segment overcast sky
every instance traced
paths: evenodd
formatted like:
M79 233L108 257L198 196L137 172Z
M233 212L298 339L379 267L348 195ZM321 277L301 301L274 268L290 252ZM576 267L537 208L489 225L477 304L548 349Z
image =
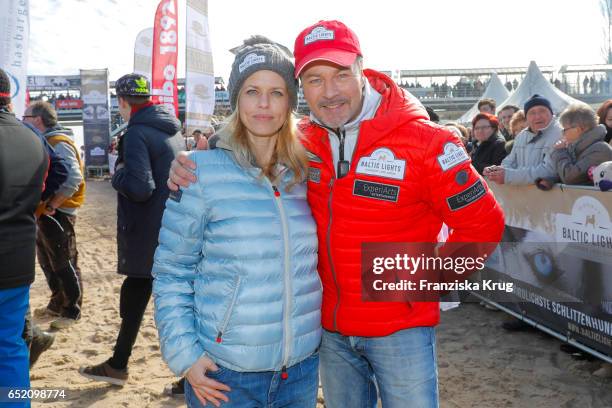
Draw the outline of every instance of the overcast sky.
M209 15L215 70L215 74L227 78L234 57L227 51L252 34L263 34L292 48L295 37L302 29L322 19L339 19L353 29L360 39L366 67L382 70L520 66L527 66L530 60L535 60L539 65L586 64L602 63L603 25L599 10L599 0L462 0L393 1L331 0L263 0L257 1L209 0ZM31 0L29 74L50 75L78 74L80 68L109 68L111 81L133 69L133 41L140 30L152 26L157 0ZM184 22L185 0L179 0L179 21ZM184 77L184 52L179 57L179 77ZM184 30L179 32L179 48L184 49Z

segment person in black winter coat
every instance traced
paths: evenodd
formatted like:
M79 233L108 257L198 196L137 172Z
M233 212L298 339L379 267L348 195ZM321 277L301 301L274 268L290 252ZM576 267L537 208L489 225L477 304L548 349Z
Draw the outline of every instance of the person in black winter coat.
M36 227L35 210L41 198L45 177L49 164L49 157L39 138L16 119L12 111L10 80L6 72L0 68L0 317L0 389L26 389L30 388L28 349L22 337L24 328L25 316L29 301L29 288L35 277L35 259Z
M116 85L120 114L128 123L127 130L119 142L118 157L112 182L113 188L118 191L117 228L118 260L118 273L126 276L120 292L120 314L122 321L112 358L97 365L79 368L80 373L90 379L123 385L128 377L127 366L152 289L151 271L164 209L169 192L166 182L168 178L170 165L176 153L184 149L184 141L180 132L181 124L172 112L162 105L156 105L151 102L149 81L145 77L135 74L128 74L117 80Z
M45 181L45 185L36 214L40 216L42 209L58 190L68 177L68 169L64 159L56 153L54 149L47 141L43 134L35 127L25 121L21 123L34 132L38 137L45 148L49 157L49 167ZM55 334L43 330L33 321L31 312L29 306L26 315L23 337L30 351L29 358L30 368L34 365L42 353L51 347L55 339Z
M494 116L487 113L480 113L474 117L472 122L473 128L473 135L478 144L472 153L472 163L475 169L482 175L484 168L493 165L500 165L507 154L505 148L505 139L498 133L499 127L499 120Z
M606 129L606 134L604 140L607 144L608 143L612 144L612 99L608 99L603 103L597 111L598 118L599 120L599 124L605 125Z

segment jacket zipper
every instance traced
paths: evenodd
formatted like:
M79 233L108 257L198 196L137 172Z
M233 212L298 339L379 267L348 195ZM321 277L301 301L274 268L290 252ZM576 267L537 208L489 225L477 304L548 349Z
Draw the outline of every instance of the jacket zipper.
M283 314L284 338L284 353L282 361L282 370L281 379L288 379L287 368L287 364L290 356L291 338L291 332L289 322L289 318L291 310L292 287L291 283L290 270L289 235L286 216L280 192L274 184L272 187L277 205L279 209L281 221L284 247L284 275L285 309Z
M226 311L221 325L218 331L216 340L217 344L222 342L222 337L224 333L227 328L231 314L236 302L241 280L241 276L237 276L235 279L235 287L231 301Z
M336 172L336 178L339 179L345 177L349 173L350 169L350 162L346 160L345 161L344 152L346 132L343 126L342 127L335 129L322 126L329 131L330 131L336 135L339 141L339 159L335 170Z
M330 190L328 202L329 219L327 233L327 247L328 257L334 283L337 293L337 301L334 307L333 318L333 326L335 331L337 331L337 315L339 307L340 299L340 289L338 283L335 269L332 257L331 248L331 238L332 214L332 209L333 187L335 177L332 176L329 186Z

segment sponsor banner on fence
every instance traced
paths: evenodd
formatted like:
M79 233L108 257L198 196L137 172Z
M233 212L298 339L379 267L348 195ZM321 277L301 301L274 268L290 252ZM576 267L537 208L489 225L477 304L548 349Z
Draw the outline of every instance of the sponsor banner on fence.
M82 112L83 118L83 127L86 161L88 167L95 166L93 167L106 166L108 163L108 157L107 153L110 140L110 111L109 96L108 69L100 69L98 70L81 70L81 95L83 102Z
M40 91L45 90L54 91L64 91L68 89L76 89L80 88L80 76L76 75L70 76L27 76L27 86L30 91Z
M153 38L153 28L148 28L139 32L136 38L134 48L134 73L142 75L146 77L150 80L151 78L151 73Z
M214 111L215 105L215 83L211 45L208 20L208 0L187 0L186 17L186 80L185 84L186 96L185 116L186 134L191 135L194 130L203 128L210 125L210 118Z
M82 109L83 105L83 101L79 99L65 99L63 100L57 100L55 101L55 105L56 109Z
M161 0L156 11L154 25L151 87L154 101L168 106L178 117L177 65L178 53L178 18L177 5L174 0Z
M612 194L592 188L565 186L557 186L551 191L543 192L532 186L517 187L493 185L491 188L504 209L506 218L505 242L487 264L487 268L482 274L486 277L514 283L513 302L504 305L564 337L575 341L612 358L612 221L609 216L612 206Z
M20 118L25 110L26 98L26 90L29 37L29 0L3 0L0 9L0 67L8 74L11 85L10 96L12 100L14 113Z

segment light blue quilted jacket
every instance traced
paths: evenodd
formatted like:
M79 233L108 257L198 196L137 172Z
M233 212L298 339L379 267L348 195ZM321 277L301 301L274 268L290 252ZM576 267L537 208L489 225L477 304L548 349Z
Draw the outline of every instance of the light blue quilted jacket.
M286 174L277 188L266 179L258 180L255 176L259 170L242 168L234 160L231 151L219 148L211 151L194 152L191 157L197 165L198 182L168 198L163 218L152 273L155 278L153 288L155 315L163 358L175 374L182 375L201 355L206 355L223 367L242 372L279 370L290 367L311 355L319 346L321 334L320 310L322 289L317 270L317 247L316 226L306 199L306 186L303 182L288 192L284 189L292 174Z

